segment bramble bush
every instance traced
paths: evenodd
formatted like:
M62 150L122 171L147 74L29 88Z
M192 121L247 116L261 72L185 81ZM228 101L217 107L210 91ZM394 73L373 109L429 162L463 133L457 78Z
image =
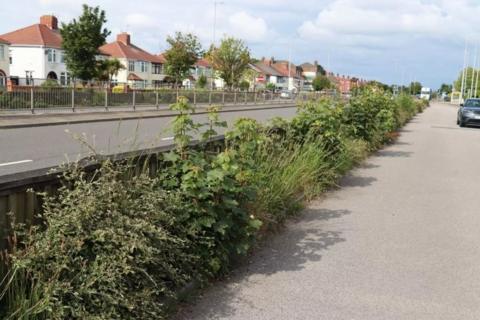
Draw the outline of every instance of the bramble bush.
M11 250L4 255L3 263L9 268L0 283L0 317L10 319L164 319L180 289L193 281L203 282L229 271L235 258L249 252L261 236L301 209L304 203L334 184L339 177L365 158L368 153L391 139L391 132L401 127L418 112L424 111L426 104L407 96L393 97L377 89L360 90L349 102L329 100L310 101L300 106L296 117L290 121L277 118L264 125L247 118L240 119L226 132L224 145L212 145L209 141L217 135L216 128L227 126L220 120L218 107L210 107L206 123L196 124L190 115L195 111L184 97L171 107L179 113L173 124L176 149L163 155L156 172L137 171L138 164L133 162L119 163L104 162L96 172L87 174L77 167L70 168L64 176L65 186L54 195L44 195L41 224L33 227L15 225ZM203 138L200 146L190 147L195 136Z

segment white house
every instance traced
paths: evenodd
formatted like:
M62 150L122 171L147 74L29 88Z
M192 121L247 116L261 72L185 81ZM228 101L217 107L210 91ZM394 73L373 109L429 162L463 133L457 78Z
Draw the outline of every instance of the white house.
M70 78L64 62L64 53L62 49L62 39L58 27L58 21L56 17L51 15L40 16L40 23L29 26L1 35L0 37L10 43L10 75L13 82L20 85L29 85L33 82L38 85L46 79L58 80L60 84L67 84Z
M9 43L5 40L1 38L0 39L0 87L5 87L7 83L7 80L9 76L9 64L10 66L9 57L10 57L9 52Z
M116 58L122 63L124 67L113 79L114 82L128 84L130 87L139 88L157 87L163 81L165 77L163 70L165 61L163 57L151 54L131 43L131 36L127 33L122 33L117 36L117 41L101 46L99 49L101 53L112 58Z

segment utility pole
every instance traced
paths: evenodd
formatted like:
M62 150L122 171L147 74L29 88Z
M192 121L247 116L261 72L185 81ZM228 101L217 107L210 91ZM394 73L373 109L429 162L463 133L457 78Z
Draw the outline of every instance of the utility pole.
M476 76L474 89L474 91L475 89L474 94L475 99L478 95L477 96L478 91L479 77L480 73L480 69L477 69L476 72ZM478 51L477 53L477 62L480 62L479 56L478 55ZM472 81L473 83L473 78Z
M224 3L223 1L219 1L215 0L214 3L214 9L213 34L212 45L212 49L215 49L216 41L216 33L217 15L217 6L219 5L223 5ZM213 90L213 86L215 77L215 70L212 64L212 70L211 79L210 90Z
M476 47L474 56L474 60L472 72L471 83L471 87L470 91L469 96L471 99L473 97L473 93L476 68L477 68L477 63L478 47Z
M465 41L464 60L462 72L461 93L460 91L460 103L462 103L464 95L465 85L465 77L467 62L468 47L467 46L467 40Z

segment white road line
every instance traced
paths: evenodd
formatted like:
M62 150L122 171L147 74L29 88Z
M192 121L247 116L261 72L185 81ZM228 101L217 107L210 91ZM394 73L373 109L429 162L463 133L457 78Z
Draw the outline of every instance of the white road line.
M33 160L22 160L20 161L4 163L0 163L0 167L8 166L13 165L28 163L33 162Z
M174 137L165 137L167 138L163 138L160 140L165 141L169 141L174 140Z

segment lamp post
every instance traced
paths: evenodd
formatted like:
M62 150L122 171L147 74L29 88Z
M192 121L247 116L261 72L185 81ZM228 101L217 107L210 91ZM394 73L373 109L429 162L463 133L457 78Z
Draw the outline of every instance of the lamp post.
M212 49L216 48L215 47L216 39L216 33L217 15L217 6L219 5L223 5L224 3L223 1L219 1L215 0L214 3L214 9L213 34ZM215 75L215 70L212 64L212 70L211 79L210 90L213 90L213 87Z

